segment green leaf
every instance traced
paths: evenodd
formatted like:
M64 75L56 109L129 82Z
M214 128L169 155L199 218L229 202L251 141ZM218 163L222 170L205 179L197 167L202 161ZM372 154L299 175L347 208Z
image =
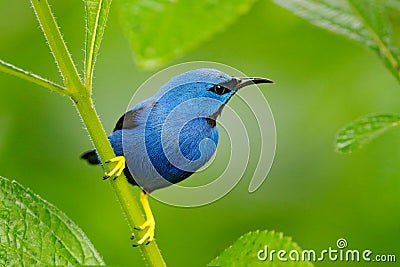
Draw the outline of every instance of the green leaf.
M399 81L400 79L400 55L397 47L393 45L393 37L388 17L385 10L397 4L394 0L295 0L273 0L278 4L315 25L333 32L341 34L360 43L373 50L382 60L386 66Z
M389 2L390 1L372 0L367 1L363 0L347 0L352 7L356 14L363 23L365 28L368 30L376 45L371 47L383 61L386 66L396 78L400 80L400 56L398 48L393 45L394 41L392 37L391 25L390 25L388 16L386 13L386 8Z
M160 66L194 48L217 33L222 31L235 21L239 16L245 14L256 0L199 0L195 2L184 0L119 0L122 21L122 25L131 44L138 66L145 69L152 69Z
M387 0L387 4L388 8L393 8L397 10L398 11L400 11L400 0Z
M209 263L208 266L245 266L276 267L280 266L305 267L313 266L308 260L302 261L302 250L290 237L286 237L281 233L277 233L273 231L265 231L258 231L250 232L242 236L232 245L224 251L216 258ZM279 261L277 257L277 252L283 249L286 253L285 257L288 261ZM296 253L300 257L296 261L288 255L296 258ZM271 258L270 251L275 250ZM265 254L267 252L268 257L264 260ZM304 259L308 259L307 255Z
M87 88L90 88L92 80L94 64L99 51L101 42L104 32L106 23L112 0L84 0L86 12L86 37L85 60L85 80Z
M104 265L103 260L83 232L63 213L54 206L41 198L30 190L23 187L15 181L11 181L0 176L0 266L34 266L38 265L42 266L91 265Z
M357 149L361 148L372 140L391 128L399 126L400 122L400 114L372 114L361 118L351 123L339 131L336 136L335 147L338 152L346 153L350 153Z

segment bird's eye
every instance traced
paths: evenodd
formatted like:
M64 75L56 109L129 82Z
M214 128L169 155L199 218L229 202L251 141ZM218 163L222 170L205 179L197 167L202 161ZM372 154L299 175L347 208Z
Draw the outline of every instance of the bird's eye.
M219 95L222 95L228 93L230 90L227 88L220 85L215 85L217 86L214 86L211 88L209 90Z

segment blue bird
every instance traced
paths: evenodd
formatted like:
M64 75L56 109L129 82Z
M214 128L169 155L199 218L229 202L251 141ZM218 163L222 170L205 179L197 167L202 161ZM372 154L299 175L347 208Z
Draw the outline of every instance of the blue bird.
M143 189L140 197L146 216L146 222L136 229L142 230L147 228L146 234L133 246L151 242L154 238L155 222L148 201L148 194L156 190L184 180L209 161L216 149L218 142L218 131L216 120L229 100L239 89L249 85L263 83L272 83L270 79L260 78L235 78L215 69L202 68L186 72L174 77L161 87L155 95L141 102L128 111L118 120L112 134L108 138L114 150L116 157L106 162L117 162L115 168L104 175L104 180L112 176L118 177L123 171L130 184L139 186ZM95 149L82 154L82 158L93 164L101 164Z

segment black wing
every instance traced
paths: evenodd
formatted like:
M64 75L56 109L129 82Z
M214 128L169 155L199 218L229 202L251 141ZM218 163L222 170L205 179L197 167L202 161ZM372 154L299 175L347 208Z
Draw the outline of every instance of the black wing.
M137 109L131 110L122 115L117 122L113 130L113 132L124 129L130 129L134 128L138 126L137 121L136 119L139 114L142 109L143 111L143 107Z

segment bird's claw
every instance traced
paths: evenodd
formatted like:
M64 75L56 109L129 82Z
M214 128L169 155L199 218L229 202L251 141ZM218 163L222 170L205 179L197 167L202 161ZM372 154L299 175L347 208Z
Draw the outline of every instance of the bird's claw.
M138 243L133 244L133 248L143 244L147 245L152 241L154 240L155 222L154 218L151 211L148 201L148 195L147 193L143 191L140 196L140 200L143 206L146 216L146 220L141 226L133 228L136 230L142 230L147 229L143 236L136 242ZM134 237L133 233L131 237Z
M115 162L117 163L113 169L109 172L108 173L106 172L103 177L103 180L105 180L115 175L116 176L112 179L114 180L121 175L125 167L125 158L122 156L118 156L104 162L107 163Z
M139 241L132 246L135 247L136 247L143 244L147 245L152 241L154 240L154 238L155 222L153 218L149 218L151 219L147 219L145 223L138 227L133 228L136 230L143 230L147 228L146 232L145 233Z

